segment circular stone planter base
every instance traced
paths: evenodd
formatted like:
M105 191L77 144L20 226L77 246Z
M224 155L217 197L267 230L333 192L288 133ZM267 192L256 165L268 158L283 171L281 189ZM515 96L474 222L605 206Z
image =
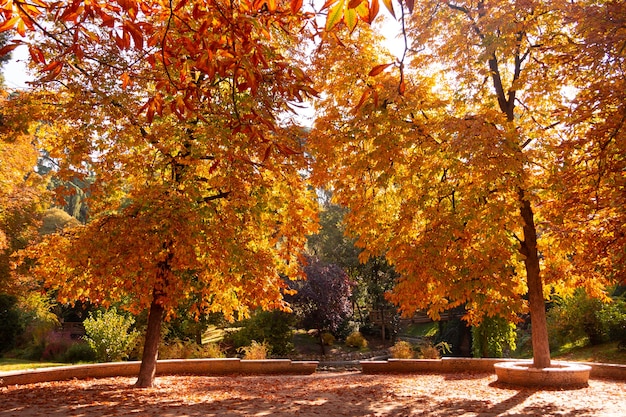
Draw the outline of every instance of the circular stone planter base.
M549 368L533 368L531 362L502 362L494 364L498 382L514 385L525 386L537 386L561 388L580 388L588 385L588 380L590 375L591 367L587 365L561 362L553 362Z

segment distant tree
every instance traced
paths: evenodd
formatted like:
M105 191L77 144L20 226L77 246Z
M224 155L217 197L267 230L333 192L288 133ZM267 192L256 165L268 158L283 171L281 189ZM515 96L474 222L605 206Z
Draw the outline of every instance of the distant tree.
M304 268L306 280L294 282L291 286L298 291L293 297L292 303L296 311L302 318L304 326L318 331L322 355L325 354L324 344L322 338L323 331L336 332L340 326L352 313L350 298L352 287L352 283L346 272L336 265L324 263L317 258L309 257L308 264Z
M393 288L397 275L391 265L382 257L371 257L363 262L359 259L362 249L358 248L355 240L346 234L344 219L349 210L339 205L325 202L319 214L320 226L318 233L310 236L307 245L308 250L322 262L337 265L347 273L353 282L353 286L351 298L355 315L359 315L358 320L365 324L367 320L369 311L375 311L381 318L381 337L385 340L390 334L387 330L392 327L398 315L395 306L386 299L385 294ZM331 193L322 190L327 196Z

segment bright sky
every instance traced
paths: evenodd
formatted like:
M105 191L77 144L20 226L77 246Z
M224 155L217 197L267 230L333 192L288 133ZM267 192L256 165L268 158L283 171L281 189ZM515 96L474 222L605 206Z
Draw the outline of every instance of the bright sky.
M12 60L3 67L3 72L5 79L6 86L10 89L22 89L27 88L26 82L33 79L27 73L27 69L25 63L28 58L28 51L26 47L21 46L12 51Z

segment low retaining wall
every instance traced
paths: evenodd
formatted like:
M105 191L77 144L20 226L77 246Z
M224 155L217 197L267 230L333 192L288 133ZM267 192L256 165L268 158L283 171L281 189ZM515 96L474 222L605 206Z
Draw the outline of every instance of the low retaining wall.
M167 375L180 374L213 376L234 375L309 375L317 371L318 361L292 361L288 359L262 360L241 360L237 358L213 359L161 360L157 362L157 375ZM494 363L513 361L523 362L517 359L465 358L444 358L439 360L421 359L391 359L384 361L360 361L362 372L366 374L452 373L476 372L495 373ZM11 385L18 385L42 382L76 379L99 378L119 376L137 376L139 372L140 362L106 363L66 366L0 373L0 387ZM603 364L580 362L591 367L590 377L620 380L626 380L626 365Z
M220 358L213 359L161 360L157 362L156 375L163 375L179 374L216 376L245 374L256 375L308 375L316 372L318 361L292 361L288 359L266 360L241 360L237 358ZM137 376L139 372L140 362L117 362L54 367L29 370L0 373L0 387L5 386L74 379L101 378L119 376Z
M390 359L387 361L360 361L363 373L368 374L383 374L388 373L392 374L413 373L451 373L476 372L495 373L494 364L504 362L524 362L524 360L513 359L493 358L444 358L440 359ZM584 362L578 362L581 364L587 365L591 367L590 377L595 378L603 378L621 380L626 380L626 365L603 364Z

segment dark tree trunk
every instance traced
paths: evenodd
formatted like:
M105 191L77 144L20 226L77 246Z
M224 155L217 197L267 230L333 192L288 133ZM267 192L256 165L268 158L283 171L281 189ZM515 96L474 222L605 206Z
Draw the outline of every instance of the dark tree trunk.
M318 329L318 335L321 351L321 355L324 356L325 356L325 348L324 344L323 333L321 329Z
M386 320L384 312L384 308L381 308L380 310L381 322L381 334L382 342L385 343L386 339L386 324L385 326L386 321L384 320Z
M141 365L138 377L135 386L141 388L148 388L153 386L156 370L158 354L158 348L160 340L161 325L163 317L164 309L162 305L158 302L158 295L155 290L149 313L147 329L146 333Z
M532 331L533 361L533 367L538 368L545 368L550 366L551 362L547 326L545 304L543 293L543 286L541 276L537 245L537 236L533 213L530 202L525 197L524 191L519 189L519 197L521 206L520 213L524 223L523 229L524 233L524 239L521 243L520 251L524 256L524 260L527 277L528 294L529 300Z

